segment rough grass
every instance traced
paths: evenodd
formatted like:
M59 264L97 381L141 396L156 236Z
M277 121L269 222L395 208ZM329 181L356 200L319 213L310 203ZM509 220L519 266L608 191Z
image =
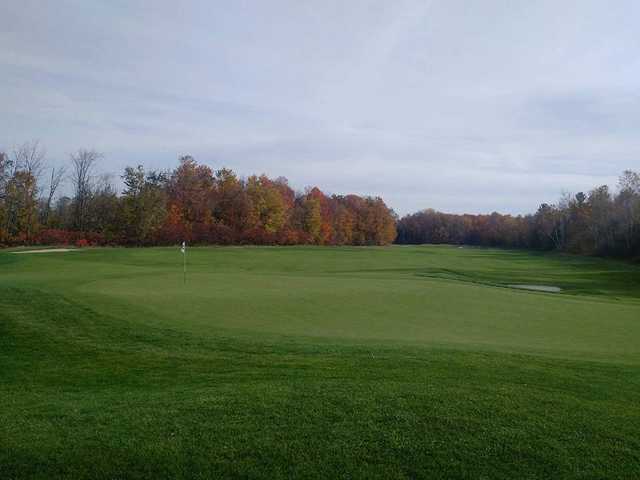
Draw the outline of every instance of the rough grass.
M640 289L638 267L610 261L504 251L434 247L354 248L296 248L206 248L189 250L189 283L182 285L181 257L176 249L105 249L32 256L0 255L0 478L626 478L637 478L640 471ZM505 289L511 283L557 284L567 291L554 294Z

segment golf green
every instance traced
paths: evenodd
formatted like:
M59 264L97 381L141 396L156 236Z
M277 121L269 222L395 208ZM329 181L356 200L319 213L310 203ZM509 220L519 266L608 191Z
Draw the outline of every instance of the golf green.
M640 266L610 260L519 251L431 246L382 248L268 247L188 248L186 282L179 248L97 249L31 254L0 251L0 478L299 478L636 478L640 469ZM560 291L550 292L513 288L523 286Z

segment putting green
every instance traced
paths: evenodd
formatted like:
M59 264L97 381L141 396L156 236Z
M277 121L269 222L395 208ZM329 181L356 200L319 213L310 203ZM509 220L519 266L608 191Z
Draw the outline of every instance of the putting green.
M435 247L345 248L193 248L189 250L187 283L183 284L182 257L177 249L103 249L63 254L43 254L13 263L10 275L16 282L28 282L85 303L103 313L113 313L148 325L187 331L199 335L275 335L295 337L300 341L377 342L448 345L458 348L483 348L595 359L611 359L628 362L640 362L640 306L635 295L639 292L637 266L594 259L529 254L525 252ZM507 288L510 284L562 284L563 293L531 292Z

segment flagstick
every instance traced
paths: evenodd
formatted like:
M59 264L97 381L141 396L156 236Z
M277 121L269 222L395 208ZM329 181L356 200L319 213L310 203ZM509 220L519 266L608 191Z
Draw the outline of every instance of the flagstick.
M185 247L183 254L183 284L186 284L186 249Z

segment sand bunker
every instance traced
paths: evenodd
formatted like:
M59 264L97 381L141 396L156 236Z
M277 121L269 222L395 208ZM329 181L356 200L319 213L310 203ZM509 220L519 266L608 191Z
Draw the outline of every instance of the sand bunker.
M10 253L18 254L22 254L43 253L57 253L75 251L78 249L62 248L56 248L52 249L45 249L35 250L15 251Z
M551 292L556 293L561 291L562 289L558 287L554 286L540 285L516 284L512 284L507 287L529 290L547 292Z

